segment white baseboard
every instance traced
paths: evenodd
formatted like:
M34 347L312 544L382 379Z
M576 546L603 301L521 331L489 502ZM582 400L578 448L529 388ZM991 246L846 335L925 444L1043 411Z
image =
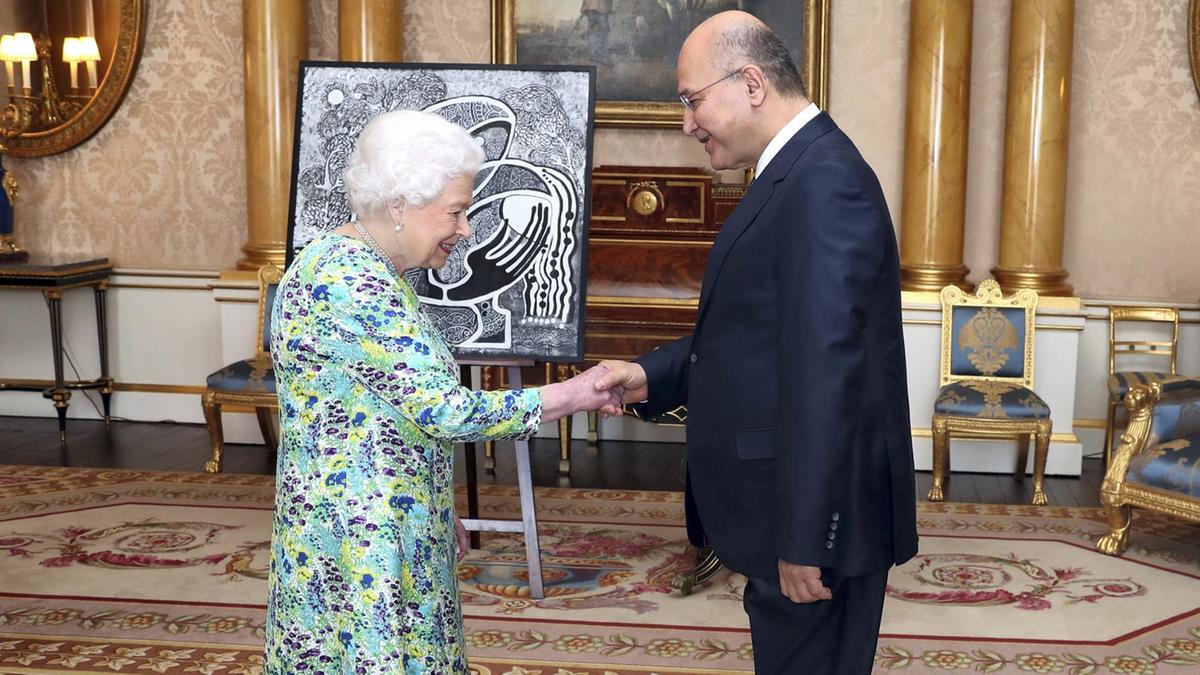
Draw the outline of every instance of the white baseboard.
M119 387L112 400L113 415L132 420L204 423L199 393L208 374L230 362L252 355L254 348L256 283L221 280L215 271L116 270L108 292L111 373ZM1088 298L1079 312L1052 310L1039 315L1035 387L1050 404L1057 432L1070 432L1073 418L1102 419L1105 413L1107 365L1107 306L1125 301ZM40 292L11 292L0 294L0 355L0 378L52 379L48 315ZM905 332L909 371L909 396L914 429L926 428L936 390L939 310L928 303L905 305ZM65 344L70 358L86 379L99 373L95 318L91 292L67 291L63 303ZM1011 472L1012 444L987 441L954 441L952 467L957 471ZM1090 427L1074 429L1078 440L1052 443L1047 472L1056 475L1078 475L1083 454L1098 454L1104 431ZM599 421L601 440L683 443L683 428L653 426L627 416ZM55 417L53 405L36 392L0 391L0 415ZM223 421L227 443L262 443L256 419L252 414L225 413ZM1200 308L1194 303L1177 303L1184 308L1180 344L1200 343ZM99 404L98 392L72 392L69 419L96 419L97 412L83 397L90 396ZM1200 350L1183 349L1178 357L1180 373L1200 373ZM914 460L918 468L930 468L929 436L914 438ZM578 413L572 424L573 439L587 438L586 416ZM537 437L557 438L557 424L544 424ZM75 377L68 364L66 376Z

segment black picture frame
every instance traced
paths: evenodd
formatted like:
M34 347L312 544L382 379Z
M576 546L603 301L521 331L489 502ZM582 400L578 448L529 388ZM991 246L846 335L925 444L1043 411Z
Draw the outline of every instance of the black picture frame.
M461 125L478 138L487 158L476 180L474 204L468 212L474 235L460 242L442 270L410 270L403 274L421 298L423 307L457 357L472 360L582 361L587 281L587 254L595 100L595 69L587 66L517 66L466 64L424 64L302 61L299 68L286 254L287 266L306 243L353 219L341 181L341 172L362 128L377 114L399 109L429 110Z

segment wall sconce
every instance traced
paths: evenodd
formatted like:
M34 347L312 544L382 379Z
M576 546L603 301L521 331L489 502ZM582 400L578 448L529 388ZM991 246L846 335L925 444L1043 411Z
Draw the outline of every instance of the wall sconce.
M88 78L88 85L93 92L98 86L96 65L100 60L99 50L95 38L91 36L80 36L78 37L66 37L63 41L63 61L68 64L71 75L71 89L77 91L79 88L76 64L81 63L86 63Z
M21 32L0 37L0 58L6 62L6 73L11 94L15 94L16 84L13 78L14 74L13 63L21 62L22 88L25 95L29 95L32 89L31 74L31 62L38 60L37 49L32 34L25 32Z
M60 98L55 83L50 39L43 35L35 39L30 32L0 35L0 59L4 62L9 103L0 110L0 154L5 153L7 140L29 131L36 119L46 128L54 128L80 111L89 97L81 95L82 101ZM13 233L13 208L19 189L15 178L0 166L0 261L24 260L28 254L17 246ZM93 92L97 85L95 64L100 58L94 37L72 37L64 40L62 57L71 69L72 90L78 90L76 64L82 62L87 63L90 87ZM31 66L34 61L40 62L42 76L39 90L34 93ZM16 63L21 63L19 86L17 76Z
M30 127L33 120L32 106L24 100L31 93L30 62L38 59L31 33L0 35L0 60L4 60L8 96L13 100L0 111L0 154L4 151L3 140L17 136ZM28 257L27 252L18 247L13 234L14 218L14 207L18 190L17 181L0 165L0 261L7 262L22 261ZM22 63L21 73L24 95L18 95L15 63Z
M85 103L60 97L55 81L50 39L43 35L36 38L31 33L16 33L0 36L0 60L4 61L10 102L0 113L0 139L16 136L30 130L33 121L37 119L46 130L56 127L80 111ZM73 41L70 45L64 40L63 57L73 71L78 61L87 63L92 90L97 86L95 62L100 60L94 37L86 37L66 38ZM41 65L41 86L34 92L30 63L35 61ZM15 65L21 63L19 87ZM76 74L72 72L72 81L76 82Z

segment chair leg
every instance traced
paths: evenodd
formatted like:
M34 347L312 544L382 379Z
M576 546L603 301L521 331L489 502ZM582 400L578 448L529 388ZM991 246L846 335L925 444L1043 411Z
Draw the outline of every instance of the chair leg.
M1022 482L1026 474L1026 469L1028 461L1028 454L1030 443L1030 434L1020 434L1017 438L1017 457L1013 475L1015 480Z
M1036 434L1036 440L1033 473L1034 477L1034 487L1032 505L1044 505L1048 503L1044 490L1045 472L1052 427L1048 421Z
M265 407L256 407L255 410L258 422L266 447L274 452L278 447L278 436L275 429L276 421L276 415L273 409Z
M559 473L562 475L568 475L571 469L570 456L570 448L572 429L571 416L563 416L558 420L559 440L560 452Z
M494 382L498 382L501 379L497 371L501 369L486 366L480 368L481 388L485 390L491 390L495 388ZM493 441L483 441L484 459L484 471L494 476L496 471L495 456L495 446Z
M944 484L949 474L949 433L944 421L939 420L935 417L932 426L933 445L932 460L932 485L927 496L927 502L939 502L944 501Z
M223 441L223 433L220 404L215 401L215 397L211 391L202 396L202 405L210 440L211 452L211 457L205 465L205 471L211 473L217 473L221 472Z
M496 468L495 459L495 445L493 441L483 441L484 457L484 468L486 472L492 475L495 475Z
M1115 430L1115 420L1118 403L1120 402L1110 397L1108 404L1103 451L1104 465L1106 471L1111 459L1113 441Z
M571 470L570 451L572 432L572 416L564 416L558 421L560 452L559 472L561 476L569 475ZM548 375L547 381L562 382L568 380L572 375L572 368L569 364L559 363L555 367L553 380Z
M1119 556L1126 548L1128 540L1128 533L1132 518L1131 507L1127 505L1108 505L1104 506L1109 528L1109 534L1101 537L1097 543L1097 550L1108 555Z
M589 446L595 446L598 442L598 415L597 411L587 411L587 424L588 428L587 435L587 442Z

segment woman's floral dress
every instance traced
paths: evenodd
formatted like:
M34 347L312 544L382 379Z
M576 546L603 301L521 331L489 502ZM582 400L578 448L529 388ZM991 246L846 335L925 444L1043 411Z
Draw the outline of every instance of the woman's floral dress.
M389 272L382 257L356 239L328 233L303 249L281 280L271 319L271 339L281 418L266 634L266 673L284 675L303 673L467 673L455 565L452 442L527 437L536 432L543 409L538 390L478 392L459 385L457 365L446 345L424 316L412 287Z

